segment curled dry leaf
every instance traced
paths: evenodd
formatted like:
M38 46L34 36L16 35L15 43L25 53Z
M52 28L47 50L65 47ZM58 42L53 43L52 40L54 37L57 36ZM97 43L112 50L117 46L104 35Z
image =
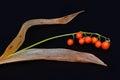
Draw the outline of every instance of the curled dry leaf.
M96 64L104 66L108 66L98 58L92 54L91 53L81 52L76 51L67 49L56 48L58 49L30 49L23 51L15 53L11 55L7 58L3 60L0 61L0 64L2 64L16 62L22 61L35 60L53 60L60 61L75 62L90 63Z
M77 12L63 17L51 19L34 19L26 21L22 26L19 32L15 38L13 40L8 46L1 57L0 56L0 60L4 59L11 54L17 51L19 48L23 43L24 42L26 33L29 28L36 25L43 25L58 24L66 24L72 20L74 18L80 13L84 12L84 10Z

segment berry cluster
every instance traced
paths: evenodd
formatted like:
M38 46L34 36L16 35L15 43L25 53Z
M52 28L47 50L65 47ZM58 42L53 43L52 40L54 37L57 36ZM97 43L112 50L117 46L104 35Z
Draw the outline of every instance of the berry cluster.
M94 44L96 48L102 48L104 50L108 50L110 47L110 39L97 33L88 32L84 32L80 31L82 32L77 32L75 35L75 36L78 40L78 43L81 45L86 44L84 43L89 44L91 43ZM70 46L72 46L74 43L74 39L68 39L67 41L67 45ZM103 42L101 39L102 37L104 40ZM97 37L96 38L96 36L97 36Z

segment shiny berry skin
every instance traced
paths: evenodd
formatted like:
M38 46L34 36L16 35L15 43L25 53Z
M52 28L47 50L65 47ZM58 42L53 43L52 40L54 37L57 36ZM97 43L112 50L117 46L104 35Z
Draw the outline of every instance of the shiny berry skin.
M72 39L68 39L67 41L67 45L70 46L72 46L74 44L74 40Z
M86 36L85 39L85 43L91 43L92 40L90 36Z
M110 42L106 41L102 42L102 45L101 46L103 50L108 50L110 47Z
M82 32L77 32L76 34L76 38L79 39L81 39L83 37Z
M98 40L95 44L96 49L97 48L100 48L101 46L101 42L99 41Z
M98 38L94 37L92 37L92 43L95 44L98 40Z
M79 44L83 45L85 42L84 38L80 38L82 39L79 39L78 43L79 41Z

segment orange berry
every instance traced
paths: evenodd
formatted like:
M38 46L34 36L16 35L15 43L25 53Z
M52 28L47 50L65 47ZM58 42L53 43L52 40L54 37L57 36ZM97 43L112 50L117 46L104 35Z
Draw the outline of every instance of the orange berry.
M85 39L85 43L91 43L92 40L90 36L86 36Z
M94 37L92 37L92 43L95 44L98 40L98 38Z
M76 34L76 38L79 39L83 37L82 32L77 32Z
M103 41L101 46L103 50L108 50L110 46L110 43L108 41L104 41L104 43Z
M98 40L95 44L96 49L97 48L100 48L101 46L101 42L99 41Z
M80 39L79 40L79 44L84 44L85 40L82 38Z
M72 39L68 39L67 41L67 45L70 46L72 46L74 44L74 40Z

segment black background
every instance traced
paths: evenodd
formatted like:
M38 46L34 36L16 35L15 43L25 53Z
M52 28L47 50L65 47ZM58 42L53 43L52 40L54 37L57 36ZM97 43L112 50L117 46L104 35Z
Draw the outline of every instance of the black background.
M69 23L64 25L55 25L35 26L29 29L26 36L26 39L23 45L20 49L21 49L46 38L51 37L53 36L67 33L81 31L79 30L85 31L96 32L111 38L111 47L108 51L104 51L100 49L96 49L93 45L85 45L81 46L76 42L74 46L70 47L69 48L66 44L66 40L73 36L61 38L49 41L40 45L36 46L36 48L66 48L81 51L89 52L95 55L109 65L107 66L109 67L105 67L93 64L73 63L54 61L43 61L45 60L39 61L30 61L0 65L0 78L6 80L4 79L24 80L29 79L34 80L38 79L39 80L118 80L117 78L117 74L119 66L119 60L118 62L119 55L117 54L119 54L116 49L118 44L117 39L119 42L119 38L117 36L118 32L117 28L118 28L114 22L115 22L115 14L114 2L112 1L96 0L63 0L65 1L57 0L42 0L36 1L38 0L24 1L7 1L3 1L1 0L0 3L0 55L1 53L1 56L5 49L12 40L16 35L24 22L30 19L49 18L55 18L65 16L72 13L77 12L81 10L85 10L85 12L81 14L80 14Z

